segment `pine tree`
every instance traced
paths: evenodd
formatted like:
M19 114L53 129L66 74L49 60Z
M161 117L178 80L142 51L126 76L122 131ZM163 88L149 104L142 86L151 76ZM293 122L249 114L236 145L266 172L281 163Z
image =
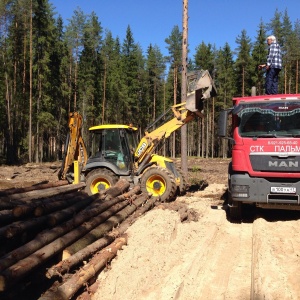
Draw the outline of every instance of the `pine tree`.
M11 143L9 131L10 125L10 110L8 105L10 102L8 69L9 71L9 58L8 43L7 39L8 35L8 27L10 23L11 15L11 7L10 1L2 1L0 4L0 113L2 117L0 119L0 153L1 157L6 155L6 163L10 163L13 159L8 152L7 149L12 143Z
M282 14L282 13L277 10L279 9L276 9L273 17L270 21L266 26L267 31L271 32L276 38L278 43L279 43L282 47L284 38L283 35L283 28L281 20Z
M294 49L295 51L294 45L296 40L293 32L292 25L286 9L283 15L282 30L283 37L282 35L282 44L283 42L281 49L283 54L284 76L284 93L291 93L295 86L294 87L293 71L292 71L294 63ZM283 93L283 88L282 91Z
M206 45L203 41L200 45L196 47L196 52L194 56L195 66L196 69L200 69L207 70L212 74L214 71L215 65L215 57L213 49L213 47L210 43Z
M108 94L107 101L107 109L106 110L107 114L107 118L110 123L122 123L123 117L123 110L121 109L121 105L123 101L127 94L126 82L123 80L122 63L122 58L121 43L118 37L113 41L111 56L109 57L108 78L107 80L109 85L108 91L107 96Z
M73 99L73 104L71 110L71 97L70 100L70 104L69 111L72 110L76 111L78 109L77 105L78 87L78 66L82 49L83 49L83 42L84 28L86 20L86 16L80 8L76 9L73 15L67 26L65 35L67 42L69 50L69 83L70 95Z
M170 64L170 70L169 75L172 75L173 83L172 82L173 102L173 106L181 102L180 96L181 94L180 75L179 77L181 63L182 51L182 34L177 25L173 27L173 28L169 37L165 39L169 53L166 59ZM176 135L175 131L172 135L172 157L175 157L176 153L176 148L178 149L181 147L176 147Z
M210 116L214 114L214 109L212 101L206 101L205 114L205 118L202 119L201 125L198 130L201 135L196 140L196 145L201 143L201 152L203 157L205 152L207 158L212 151L210 147L210 139L213 145L213 137L211 133L213 130L213 121ZM215 48L209 43L207 46L203 41L200 45L196 47L196 52L194 57L196 70L197 69L209 70L210 74L214 74L215 70ZM200 157L200 147L198 147L198 154Z
M163 112L163 83L164 73L166 68L163 56L158 46L154 46L150 45L147 51L146 65L147 77L147 94L146 101L143 101L144 113L149 115L149 119L147 120L147 124L152 119L153 122L157 116Z
M101 82L103 75L103 65L100 64L100 52L102 44L102 28L94 12L90 16L88 16L83 28L82 51L80 56L78 76L78 106L85 121L83 129L83 137L88 136L88 128L92 126L94 122L94 118L96 107L101 107Z
M179 83L178 76L180 71L182 51L181 47L182 39L182 34L180 31L178 26L176 24L172 30L171 35L167 38L165 40L169 54L166 58L167 62L171 63L170 64L170 67L172 71L173 77L173 104L177 104L180 100L180 98L178 102L178 97L180 94Z
M294 31L294 37L295 35L293 47L294 47L295 67L294 66L295 71L295 93L298 93L299 89L299 69L300 51L300 20L298 20L295 22Z
M218 112L223 109L229 108L232 104L231 100L237 93L236 80L236 73L234 64L233 53L228 43L226 43L224 47L217 52L216 65L216 78L215 82L218 91L217 100L215 104L215 108L216 112L215 116L217 120L219 115ZM228 144L225 139L220 143L218 149L218 153L220 153L223 158L227 157L228 149Z
M38 0L33 7L33 24L34 32L33 30L34 56L34 62L35 67L33 70L33 78L35 78L33 85L34 91L33 95L36 100L36 104L35 108L36 114L34 120L36 124L35 141L35 161L38 162L43 161L45 151L48 152L48 139L54 132L55 124L54 117L51 113L53 103L51 97L51 84L50 80L51 68L50 70L51 62L50 58L53 50L52 50L55 29L54 29L55 21L51 12L48 0ZM44 145L44 137L46 143Z
M231 105L231 101L232 97L236 95L237 91L236 90L236 74L235 70L234 65L233 53L228 43L226 43L224 47L217 52L216 65L216 78L215 83L217 86L218 94L217 99L220 101L216 103L217 109L221 108L222 109L226 109Z
M50 76L51 88L51 93L52 107L51 112L56 118L57 123L55 136L51 139L53 142L50 147L50 158L62 159L62 146L66 139L68 114L69 110L68 102L70 97L69 93L68 82L69 77L68 74L69 69L68 58L68 48L65 40L63 22L62 18L59 16L56 21L54 34L54 38L52 41L52 53L50 59L51 63L50 66L51 72Z
M237 81L237 91L239 95L244 96L251 93L251 69L252 59L250 55L251 47L251 41L247 34L246 30L242 30L241 35L240 35L236 38L237 48L236 47L237 55L236 63Z
M28 107L26 91L27 78L26 67L26 61L28 34L29 22L28 24L30 10L28 8L28 2L20 1L6 1L1 19L2 19L3 29L4 34L1 40L2 50L1 57L3 60L3 78L5 97L5 112L4 116L5 122L4 129L6 152L6 163L10 164L18 162L18 158L22 153L21 144L26 145L25 139L28 127L26 122L28 111Z
M122 79L123 86L124 88L125 96L121 101L120 106L122 110L122 123L132 123L139 110L139 103L143 98L144 72L144 58L142 54L142 51L139 45L135 43L132 32L130 26L128 26L126 32L126 37L122 45L121 57Z
M265 93L264 84L265 79L264 78L264 72L258 70L258 65L260 64L264 64L266 61L267 55L266 36L266 32L264 23L261 21L257 32L257 36L253 46L252 55L252 63L253 61L252 70L252 85L256 87L256 94L261 95Z
M96 114L98 117L101 113L101 118L100 117L97 119L101 119L102 124L103 124L110 118L108 114L107 108L107 104L110 98L112 93L111 88L112 78L110 74L114 73L113 72L114 58L115 60L114 49L115 42L113 38L111 31L106 31L106 33L100 53L103 68L102 93L102 99L101 110L96 109Z

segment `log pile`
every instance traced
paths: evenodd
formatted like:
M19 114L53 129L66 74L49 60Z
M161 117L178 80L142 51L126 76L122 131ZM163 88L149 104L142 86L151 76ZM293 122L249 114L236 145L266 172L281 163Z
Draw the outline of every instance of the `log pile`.
M39 286L47 286L36 293L32 298L49 299L70 299L106 266L107 262L112 259L127 241L125 231L139 216L154 206L155 199L141 193L140 187L136 186L129 190L129 183L124 180L119 180L116 185L107 190L95 195L89 196L82 191L84 183L73 185L59 183L46 186L32 187L26 190L9 190L0 192L0 299L14 299L19 296L20 290L24 298L24 292L32 283L30 278L39 273L39 280L45 281Z

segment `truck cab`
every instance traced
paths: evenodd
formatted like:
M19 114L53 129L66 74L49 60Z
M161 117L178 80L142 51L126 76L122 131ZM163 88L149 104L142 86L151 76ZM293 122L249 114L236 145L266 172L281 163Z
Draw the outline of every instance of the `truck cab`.
M230 217L234 219L242 219L242 204L254 204L259 207L268 208L300 209L300 95L269 95L233 98L233 107L221 113L219 121L219 136L230 139L232 159L228 169L228 202ZM228 119L231 114L231 129L228 131Z

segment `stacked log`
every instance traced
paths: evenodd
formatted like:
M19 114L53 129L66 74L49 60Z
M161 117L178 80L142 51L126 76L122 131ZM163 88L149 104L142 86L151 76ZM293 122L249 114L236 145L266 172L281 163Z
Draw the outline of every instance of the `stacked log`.
M55 187L61 186L68 185L68 181L66 180L59 180L61 181L43 183L34 185L32 186L21 188L12 188L2 191L0 191L0 197L6 196L14 194L18 194L27 192L35 190L40 190Z
M117 227L103 237L98 239L92 243L87 245L68 257L64 259L56 265L48 269L46 276L49 278L56 276L60 276L70 271L76 266L86 260L93 254L103 248L107 246L115 240L115 238L125 233L129 226L141 215L153 207L156 200L155 198L150 199L146 201L148 196L142 195L135 202L135 204L125 208L128 214L128 218ZM111 228L115 225L119 224L120 218L123 220L123 216L117 214L109 219L107 223L113 226L108 226ZM107 228L106 232L110 231ZM106 226L105 222L103 225ZM65 251L69 249L67 248ZM132 213L137 212L134 214Z
M55 290L54 291L50 290L38 299L43 300L58 300L69 299L90 279L97 274L100 269L104 268L107 262L117 255L117 251L127 244L127 236L117 238L109 247L107 247L93 257L90 262L85 265L79 272L74 275Z
M138 206L142 205L142 204L148 199L144 197L140 197L138 201L136 201L133 205L129 206L128 205L112 217L89 232L83 237L68 247L63 251L63 255L62 259L64 260L79 251L86 247L95 241L100 238L114 227L118 226L121 222L125 220L128 216L134 212ZM131 199L131 202L135 198L136 200L136 194L140 192L140 188L141 187L137 186L127 193L117 197L119 199Z
M9 300L8 295L17 287L28 286L30 275L36 270L42 270L45 275L44 280L48 280L58 274L66 274L62 283L68 285L65 281L67 271L83 266L83 262L89 259L104 247L120 248L126 242L126 238L114 241L123 233L138 216L152 207L155 200L146 195L141 194L140 187L136 186L129 191L129 183L125 180L119 180L116 185L107 190L93 196L89 196L81 190L85 186L83 182L78 185L60 185L48 187L45 186L41 189L31 188L31 189L2 192L0 198L0 224L5 225L0 228L0 298L4 297ZM109 254L103 249L101 258L96 259L97 265L93 272L87 271L90 275L81 278L73 290L72 295L83 286L86 281L103 267L117 252ZM47 270L49 262L54 265ZM90 263L94 264L95 258ZM65 260L61 260L63 255Z

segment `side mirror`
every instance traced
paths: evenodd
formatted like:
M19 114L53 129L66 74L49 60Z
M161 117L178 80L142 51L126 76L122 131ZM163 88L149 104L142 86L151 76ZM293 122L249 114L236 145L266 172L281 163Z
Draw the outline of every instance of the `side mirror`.
M227 132L228 118L229 112L228 110L225 110L221 111L218 121L218 136L223 138L227 137Z

